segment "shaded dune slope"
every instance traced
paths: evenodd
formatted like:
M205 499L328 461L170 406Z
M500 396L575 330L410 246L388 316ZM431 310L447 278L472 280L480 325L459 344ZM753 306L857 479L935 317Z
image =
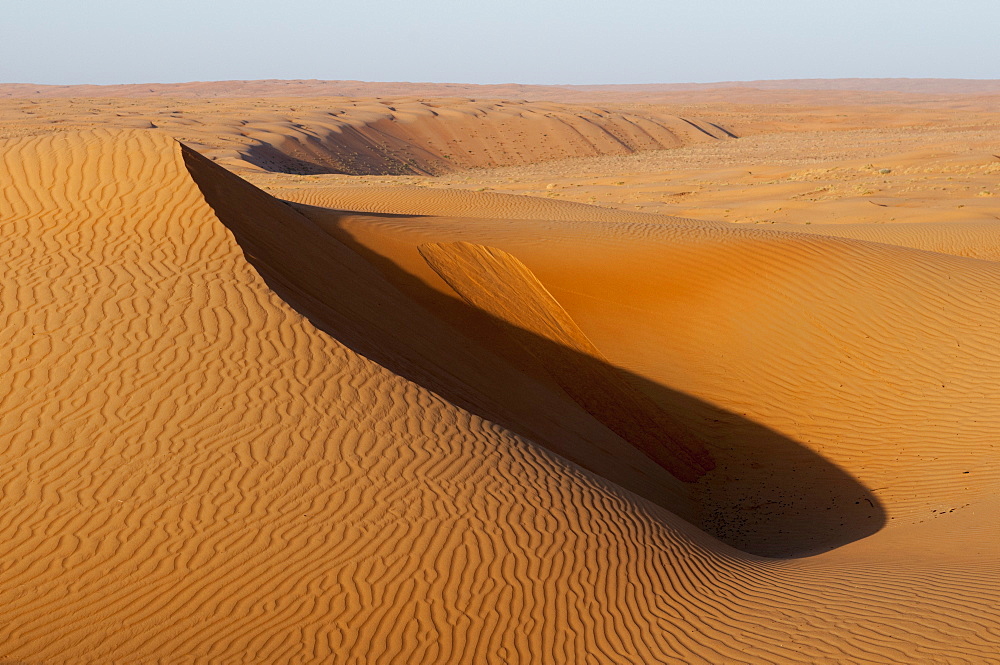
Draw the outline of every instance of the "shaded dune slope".
M439 321L388 283L373 266L284 204L216 166L187 147L182 147L183 158L211 208L223 219L252 264L276 293L323 331L372 360L439 393L453 403L531 437L572 460L652 500L686 515L692 510L688 496L662 468L652 463L573 403L564 393L544 384L544 377L525 375Z
M414 235L406 227L415 221L421 229L440 229L442 239L450 235L444 225L450 222L460 225L463 234L477 235L477 220L433 218L408 219L345 215L324 209L299 208L330 234L355 248L401 290L482 347L491 349L526 373L575 395L589 410L619 433L637 432L630 438L637 443L647 437L637 433L645 417L638 413L620 413L597 394L588 400L589 391L602 392L621 376L638 391L627 399L648 414L663 411L670 423L663 423L664 430L684 440L704 442L713 458L725 460L724 465L684 492L694 502L689 511L672 504L662 504L732 545L757 554L772 556L803 556L869 535L883 526L884 512L876 497L857 480L808 447L739 414L619 367L608 367L602 352L581 352L582 345L556 342L522 316L533 308L530 299L511 292L502 311L483 304L485 309L469 306L454 293L421 258L414 243L437 236L436 232ZM513 220L479 220L478 236L500 238L507 232L545 252L556 247L550 244L550 229L566 228L559 224L535 221ZM351 231L380 220L394 227L374 241L377 251L356 240ZM583 233L574 236L599 253L601 245L592 245L596 237ZM586 375L603 388L585 385L565 387ZM576 265L575 276L598 275L591 267ZM598 224L594 229L618 229L615 225ZM581 294L563 293L561 297L578 298ZM440 290L427 286L436 279ZM647 449L661 445L648 441ZM582 228L572 223L571 232Z
M530 417L507 402L490 404L488 389L507 382L537 408L530 434L568 451L624 444L552 387L508 366L426 314L365 261L293 211L159 134L92 132L2 143L2 321L0 493L0 657L34 663L151 662L360 662L459 663L600 662L984 662L995 655L998 635L996 547L966 547L948 558L914 545L903 558L876 557L880 535L816 558L768 561L733 550L668 511L595 475L476 412L501 412L496 419ZM682 502L680 482L650 470L662 503ZM932 524L937 538L957 538L969 525L959 513ZM449 345L449 366L432 349ZM610 461L629 455L626 446L611 450ZM636 453L637 468L657 468ZM982 504L983 519L997 506Z
M231 228L251 260L275 291L339 340L396 372L424 384L457 404L498 421L578 463L700 525L731 544L757 554L792 556L826 549L872 533L882 525L882 510L871 493L834 465L778 433L729 412L634 375L630 379L640 390L628 398L636 413L615 413L596 396L603 388L581 386L569 392L585 410L571 410L554 398L566 395L565 389L538 360L539 356L561 356L579 372L601 383L621 370L605 367L603 360L465 306L460 313L491 332L486 336L459 337L436 319L429 320L404 297L372 313L370 302L386 302L385 288L392 290L371 266L316 227L288 223L289 210L237 178L228 176L192 151L185 149L185 158L209 202ZM642 422L661 409L646 404L651 396L653 404L669 403L665 419L692 418L702 423L726 423L735 430L730 472L714 474L703 487L728 489L718 497L662 480L663 467L636 461L636 450L610 432L632 432L630 439L645 451L658 450L663 444L640 432ZM540 400L537 388L526 390L508 376L511 372L483 349L494 349L516 369L550 387L549 400ZM264 246L259 244L261 229L278 228L279 222L261 226L264 211L274 211L287 235L278 237L268 230ZM678 430L689 423L660 423L678 439L698 440ZM253 226L245 226L245 209L251 200L255 211ZM742 468L749 457L758 470L748 475ZM567 439L565 429L586 435L583 440ZM425 305L421 294L407 293ZM592 430L599 421L611 427ZM578 399L593 391L592 399ZM470 350L467 337L476 342ZM349 290L338 285L352 283Z

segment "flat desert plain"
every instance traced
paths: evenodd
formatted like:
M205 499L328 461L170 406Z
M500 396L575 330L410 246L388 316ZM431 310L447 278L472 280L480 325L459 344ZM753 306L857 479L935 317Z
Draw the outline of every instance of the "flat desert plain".
M709 86L486 86L259 81L113 87L0 85L0 663L74 663L1000 663L1000 86L995 81L769 81Z

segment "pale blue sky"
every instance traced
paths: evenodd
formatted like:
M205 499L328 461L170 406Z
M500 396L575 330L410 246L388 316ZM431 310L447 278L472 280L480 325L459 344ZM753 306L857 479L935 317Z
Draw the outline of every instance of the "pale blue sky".
M895 77L1000 78L1000 0L845 0L822 2L807 0L744 1L720 0L657 1L653 0L514 0L487 2L472 0L380 0L267 2L263 0L3 0L0 11L0 82L56 83L125 83L267 78L492 83L657 83L790 78Z

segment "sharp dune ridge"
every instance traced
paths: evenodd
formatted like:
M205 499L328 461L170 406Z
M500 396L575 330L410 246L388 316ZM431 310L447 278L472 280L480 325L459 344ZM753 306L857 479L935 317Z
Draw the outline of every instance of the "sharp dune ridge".
M294 304L318 326L396 373L421 382L455 403L530 436L572 460L705 527L732 544L756 553L790 556L826 549L875 531L881 524L881 512L874 497L842 472L786 438L735 415L635 376L630 381L646 387L637 392L621 384L620 369L607 367L599 353L587 353L529 328L514 326L479 309L456 311L446 309L394 269L386 261L338 231L338 212L299 208L317 228L297 222L281 226L302 231L258 250L260 229L241 224L247 202L256 199L255 209L288 218L289 211L235 177L229 176L189 149L183 149L188 166L197 176L207 168L215 177L196 178L210 204L229 224L270 286L287 301ZM634 450L607 430L629 437L646 454L663 446L641 431L650 415L677 439L699 446L647 400L650 393L656 402L674 401L672 411L704 423L726 422L739 430L740 446L735 463L742 463L750 450L767 461L756 461L757 474L740 473L745 481L724 495L725 503L710 497L712 488L731 484L729 476L719 474L697 495L662 479L662 468L638 461ZM599 385L569 388L574 402L608 428L586 433L597 449L566 438L566 429L589 430L590 418L553 408L552 397L541 403L538 391L505 370L492 353L483 354L483 347L498 351L501 359L543 383L552 383L553 369L527 359L495 336L481 337L484 317L487 326L536 356L559 356L577 372ZM390 309L396 316L373 316L358 304L386 301L388 291L397 304ZM467 335L461 338L396 293L392 287L400 288L415 301ZM798 484L773 484L776 460L798 474ZM734 491L742 502L769 504L770 509L748 512L730 500ZM601 402L607 387L626 399L614 408ZM863 519L845 525L844 509L852 502ZM367 265L343 250L346 244L371 261ZM330 281L356 284L352 290L327 288ZM462 353L469 337L479 342L470 356ZM388 284L373 274L372 266L380 266ZM555 381L556 395L565 397L566 388ZM704 459L695 466L702 471L712 465ZM302 279L310 273L325 275L324 279ZM344 273L344 265L353 265L353 275ZM680 225L705 225L680 219ZM827 511L816 516L816 504ZM683 468L676 463L667 465L675 471ZM600 220L607 214L595 209ZM525 293L524 305L532 303Z
M545 219L546 212L511 217L453 216L457 209L482 210L497 199L444 198L435 216L430 198L366 214L281 202L158 131L93 131L11 139L0 144L4 279L0 284L3 347L0 400L0 658L33 663L196 662L532 663L537 662L990 663L1000 642L996 438L999 264L870 241L760 230L595 210L592 218ZM530 354L497 340L529 320L473 311L421 258L419 246L454 241L497 247L529 272L592 344L564 357L608 367L705 442L717 465L696 483L681 483L572 400Z

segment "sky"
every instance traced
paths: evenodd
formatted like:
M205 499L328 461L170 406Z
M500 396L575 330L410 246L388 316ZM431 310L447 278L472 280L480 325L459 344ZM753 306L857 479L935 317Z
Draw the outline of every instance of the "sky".
M481 83L574 84L703 82L795 78L1000 78L1000 0L842 0L823 2L808 0L739 1L731 0L417 0L297 0L293 2L250 0L3 0L0 6L0 83L107 84L246 79L303 79Z

